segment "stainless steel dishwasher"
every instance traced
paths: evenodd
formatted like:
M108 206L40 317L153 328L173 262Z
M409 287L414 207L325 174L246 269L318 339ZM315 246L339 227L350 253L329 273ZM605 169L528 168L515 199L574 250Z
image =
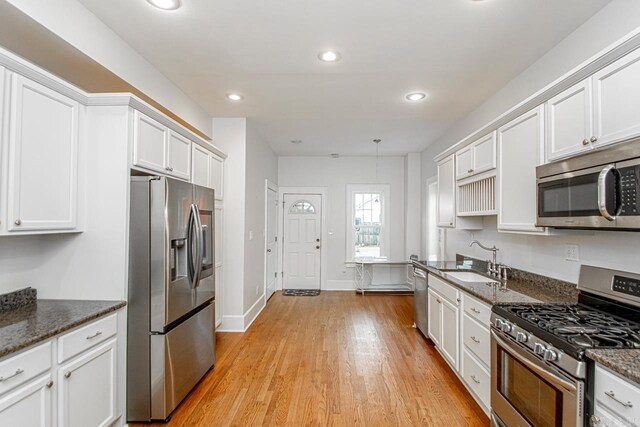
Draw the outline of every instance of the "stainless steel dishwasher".
M423 270L415 267L413 269L413 273L415 281L414 302L414 315L415 327L420 330L425 337L428 337L428 305L427 301L428 297L427 273Z

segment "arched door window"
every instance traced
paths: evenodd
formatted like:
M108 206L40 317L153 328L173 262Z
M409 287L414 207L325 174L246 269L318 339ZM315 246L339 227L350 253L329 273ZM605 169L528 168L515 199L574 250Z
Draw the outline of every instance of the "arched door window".
M289 210L289 214L315 214L316 210L313 204L308 201L304 200L299 200L292 204Z

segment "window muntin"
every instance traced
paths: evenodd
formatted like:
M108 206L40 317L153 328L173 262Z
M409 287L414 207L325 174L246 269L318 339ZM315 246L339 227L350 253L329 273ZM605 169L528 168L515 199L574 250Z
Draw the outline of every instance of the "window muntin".
M353 241L354 245L353 250L355 258L379 258L381 254L382 212L382 194L373 192L355 192L353 206Z
M310 202L306 200L299 200L292 204L289 210L289 214L315 214L316 212L315 206Z

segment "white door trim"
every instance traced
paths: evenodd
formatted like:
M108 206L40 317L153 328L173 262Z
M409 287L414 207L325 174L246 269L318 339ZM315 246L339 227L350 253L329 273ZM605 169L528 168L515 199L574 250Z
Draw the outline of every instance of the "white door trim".
M283 203L285 194L301 194L299 195L311 194L320 195L322 203L321 222L321 255L320 288L321 290L326 288L327 267L327 245L328 241L327 224L327 187L279 187L278 197L279 205L278 238L279 242L284 242L283 234L284 228L284 208ZM278 279L276 283L277 290L282 290L283 271L284 244L279 244L278 248L279 252L278 261Z
M264 228L264 261L263 265L264 269L264 282L263 295L265 306L267 302L267 286L268 280L267 273L268 275L267 262L267 248L268 244L267 240L268 236L267 232L268 228L268 212L269 208L268 203L268 194L269 190L275 191L278 196L278 202L280 202L280 194L278 185L272 182L268 179L265 179L265 204L264 208L265 210L264 221L265 219ZM276 224L278 239L277 246L279 253L280 251L281 242L279 220ZM276 269L281 271L280 265L280 261L278 258ZM278 277L276 280L276 291L278 288ZM280 204L278 203L278 211L280 214Z

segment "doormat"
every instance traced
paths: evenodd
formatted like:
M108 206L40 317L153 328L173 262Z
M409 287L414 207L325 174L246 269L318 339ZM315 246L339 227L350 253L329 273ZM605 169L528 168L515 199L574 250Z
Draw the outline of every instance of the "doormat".
M284 289L283 291L283 295L286 296L316 296L320 295L320 290L318 289Z

